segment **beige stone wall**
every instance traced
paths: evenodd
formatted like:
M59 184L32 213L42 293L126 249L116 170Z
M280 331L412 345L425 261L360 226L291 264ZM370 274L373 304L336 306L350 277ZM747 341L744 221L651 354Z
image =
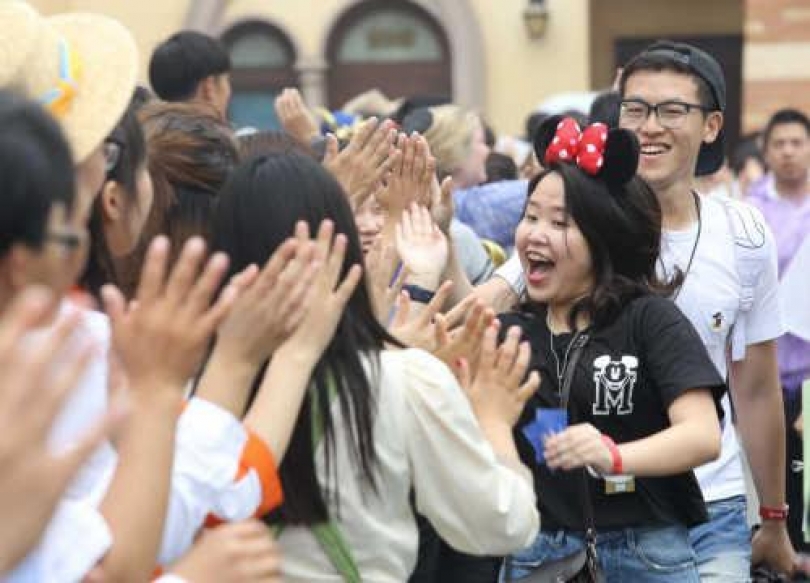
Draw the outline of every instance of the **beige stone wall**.
M87 11L105 14L117 19L130 29L136 40L140 50L141 81L146 82L147 77L146 73L149 55L154 47L173 32L181 27L185 19L189 1L185 0L27 0L43 14L49 14L68 11Z
M499 132L521 132L526 114L546 97L554 92L586 90L590 88L590 56L588 26L589 0L548 0L550 16L546 37L530 41L525 31L522 15L527 0L420 0L420 4L448 14L467 6L483 45L483 60L471 68L471 74L482 75L483 94L479 101L486 116ZM209 28L211 32L220 32L232 23L249 17L262 17L277 25L289 34L306 67L324 58L325 42L331 27L342 12L353 4L355 0L224 0L221 20ZM148 56L156 44L189 21L189 11L195 8L203 13L217 3L210 0L30 0L42 13L50 13L68 10L91 10L108 14L120 20L132 30L140 47L142 56L142 77L145 81ZM446 18L445 27L459 26L456 19Z
M745 111L743 125L748 131L760 128L766 123L769 116L777 109L788 106L799 108L810 114L810 0L746 0L747 13L745 30L746 40L744 59L744 86Z

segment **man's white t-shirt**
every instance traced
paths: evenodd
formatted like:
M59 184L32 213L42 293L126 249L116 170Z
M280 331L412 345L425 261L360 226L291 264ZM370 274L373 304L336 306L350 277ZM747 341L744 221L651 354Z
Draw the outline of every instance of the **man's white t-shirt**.
M746 346L774 339L783 334L784 330L778 292L777 255L774 239L761 214L751 206L735 201L735 211L745 215L743 232L732 231L728 213L722 198L701 196L701 220L700 237L686 278L675 300L679 308L689 319L703 340L710 356L721 375L727 378L729 354L734 361L743 359ZM719 459L694 470L707 502L745 494L745 487L739 454L740 450L733 425L729 399L727 394L722 401L725 412L722 436L722 450ZM699 231L696 223L691 229L684 231L665 231L662 235L659 276L673 275L676 265L685 272ZM762 263L754 268L759 275L755 286L750 310L741 311L743 288L739 272L740 256L745 261ZM739 257L735 245L748 247Z

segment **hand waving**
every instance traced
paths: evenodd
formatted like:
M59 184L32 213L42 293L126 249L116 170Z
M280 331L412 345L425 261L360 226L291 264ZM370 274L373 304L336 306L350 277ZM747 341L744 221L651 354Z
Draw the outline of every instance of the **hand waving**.
M275 101L275 110L281 124L285 131L303 144L309 144L312 140L320 135L319 126L310 110L306 106L297 88L284 88Z
M407 283L413 283L429 290L435 290L439 283L446 267L449 255L449 247L447 238L435 224L426 208L413 203L410 209L403 212L401 221L397 224L395 233L397 250L402 261L409 274L407 279Z
M186 243L171 272L166 274L170 249L168 240L161 236L153 241L146 255L134 303L127 307L122 293L112 285L102 288L102 297L111 322L113 346L127 375L132 392L144 395L166 392L179 398L185 384L195 371L215 330L227 314L236 296L233 288L226 288L212 306L212 301L227 270L228 260L223 254L216 254L204 264L205 244L200 238L192 238Z

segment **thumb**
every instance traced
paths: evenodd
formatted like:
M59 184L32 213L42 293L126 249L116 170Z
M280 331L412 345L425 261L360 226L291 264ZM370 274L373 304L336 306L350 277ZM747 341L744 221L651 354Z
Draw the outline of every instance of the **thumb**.
M121 319L126 311L126 301L122 293L116 286L108 284L101 287L101 296L104 309L110 319L113 323Z
M447 203L448 201L452 200L453 180L451 176L447 176L441 183L441 199L443 203Z
M338 141L335 135L330 133L326 136L325 140L326 148L325 147L324 164L331 163L337 156L339 152L339 146Z
M456 362L456 375L460 385L466 392L471 388L472 383L470 367L468 360L465 358L459 358Z

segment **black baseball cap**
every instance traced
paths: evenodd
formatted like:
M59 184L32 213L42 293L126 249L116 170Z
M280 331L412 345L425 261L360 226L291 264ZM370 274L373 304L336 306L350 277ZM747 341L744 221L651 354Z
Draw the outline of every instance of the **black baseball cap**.
M644 66L637 69L633 67L634 62L641 61L652 58L657 61L668 60L686 67L689 71L704 81L711 91L716 109L724 113L726 109L726 83L722 68L715 58L708 53L692 45L684 43L669 41L658 41L645 49L629 62L622 73L622 87L628 76L636 70L644 70ZM695 173L696 177L713 174L722 166L725 154L725 129L722 127L715 141L711 143L703 143L700 150Z

